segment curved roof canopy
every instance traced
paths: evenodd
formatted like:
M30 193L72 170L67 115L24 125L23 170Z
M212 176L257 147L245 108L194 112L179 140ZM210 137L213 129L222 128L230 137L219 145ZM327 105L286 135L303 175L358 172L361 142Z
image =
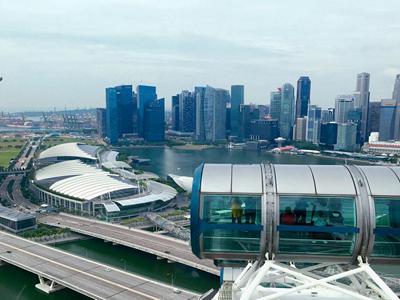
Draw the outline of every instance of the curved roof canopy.
M70 177L65 179L60 180L56 182L50 186L50 190L57 192L64 195L85 200L91 200L101 196L106 195L113 192L125 190L130 189L136 189L137 186L128 181L119 179L119 177L113 176L105 172L100 173L94 173Z
M49 148L41 152L38 159L54 158L61 157L72 157L92 160L96 160L96 153L99 147L78 143L63 143L65 144L60 144Z
M100 173L105 173L101 169L93 167L81 162L80 160L68 160L62 162L56 163L40 169L36 171L35 178L37 181L61 177L67 177L87 174Z

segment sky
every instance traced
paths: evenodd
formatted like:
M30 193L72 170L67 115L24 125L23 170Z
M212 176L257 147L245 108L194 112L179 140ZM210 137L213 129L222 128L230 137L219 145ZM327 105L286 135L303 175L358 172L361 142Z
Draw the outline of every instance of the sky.
M123 84L145 84L156 85L159 98L166 98L166 105L170 107L170 97L183 90L192 90L194 86L205 85L229 89L232 84L245 84L245 103L269 104L269 93L286 82L295 84L300 75L309 75L312 81L311 102L326 108L333 106L336 95L350 93L355 90L356 74L364 71L371 73L371 101L391 97L396 73L400 73L400 0L331 0L327 1L315 0L115 0L0 0L0 77L4 78L0 85L0 111L11 111L105 107L105 87Z

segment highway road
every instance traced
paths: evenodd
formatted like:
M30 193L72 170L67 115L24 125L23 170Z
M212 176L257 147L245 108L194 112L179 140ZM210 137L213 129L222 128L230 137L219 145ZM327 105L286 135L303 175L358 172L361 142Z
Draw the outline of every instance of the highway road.
M159 257L161 257L193 267L215 275L219 275L219 269L215 266L211 260L201 259L197 258L192 252L188 243L177 239L141 230L94 220L60 213L61 214L51 214L40 216L38 220L41 223L64 228L69 228L73 231L83 234L119 244L153 254Z
M132 274L107 265L102 264L50 247L42 245L14 235L0 231L0 260L9 263L33 273L45 279L55 282L61 286L69 288L94 299L121 300L144 299L175 299L179 300L188 299L198 299L199 295L191 292L177 289L162 283L157 282L144 277Z

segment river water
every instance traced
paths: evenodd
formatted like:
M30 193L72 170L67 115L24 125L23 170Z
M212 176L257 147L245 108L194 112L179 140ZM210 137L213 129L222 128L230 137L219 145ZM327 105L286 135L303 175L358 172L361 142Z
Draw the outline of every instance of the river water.
M117 149L119 152L134 156L138 156L141 158L147 158L151 160L148 165L141 165L140 169L154 172L162 176L173 174L185 176L192 176L194 169L202 163L228 163L249 164L267 162L278 164L345 164L344 160L339 159L308 155L277 154L264 151L248 151L236 149L212 148L201 150L181 150L164 147L138 147L134 148L123 148Z
M113 246L100 240L93 239L67 243L59 245L57 247L75 254L86 257L160 281L170 284L200 292L204 292L213 287L218 287L220 280L216 277L175 263L169 264L164 260L159 261L152 255L121 246ZM182 150L160 147L120 149L118 151L152 160L148 165L141 166L141 168L164 176L171 173L179 175L192 176L194 169L203 162L218 163L258 163L265 162L295 164L343 164L343 160L304 155L275 154L263 152L255 152L232 149L223 149L217 148L201 150ZM51 295L47 295L37 290L34 286L38 281L37 276L12 266L0 266L0 300L45 300L50 299L67 300L89 299L68 289L62 290Z

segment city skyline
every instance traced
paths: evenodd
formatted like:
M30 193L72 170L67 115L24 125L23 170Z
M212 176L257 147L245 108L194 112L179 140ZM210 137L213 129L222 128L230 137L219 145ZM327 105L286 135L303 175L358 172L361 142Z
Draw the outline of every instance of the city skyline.
M59 3L56 7L44 0L32 6L22 0L17 3L0 1L1 20L0 35L0 76L4 77L0 87L0 110L10 111L51 108L102 107L105 86L149 84L157 87L159 96L168 99L181 90L192 90L194 86L214 86L228 89L233 84L243 84L245 88L245 103L266 104L269 100L269 94L285 81L295 85L297 79L304 74L312 79L311 103L326 107L332 106L336 95L354 92L354 74L365 72L371 73L371 101L391 98L395 76L400 73L400 66L398 62L400 38L398 34L400 5L397 1L385 1L385 7L374 1L357 1L351 2L339 0L323 3L314 0L299 4L295 1L277 2L254 1L249 6L223 1L212 4L213 10L209 11L210 1L178 1L165 3L157 1L119 1L116 15L109 15L109 11L115 10L116 4L87 2L78 4L73 1Z

